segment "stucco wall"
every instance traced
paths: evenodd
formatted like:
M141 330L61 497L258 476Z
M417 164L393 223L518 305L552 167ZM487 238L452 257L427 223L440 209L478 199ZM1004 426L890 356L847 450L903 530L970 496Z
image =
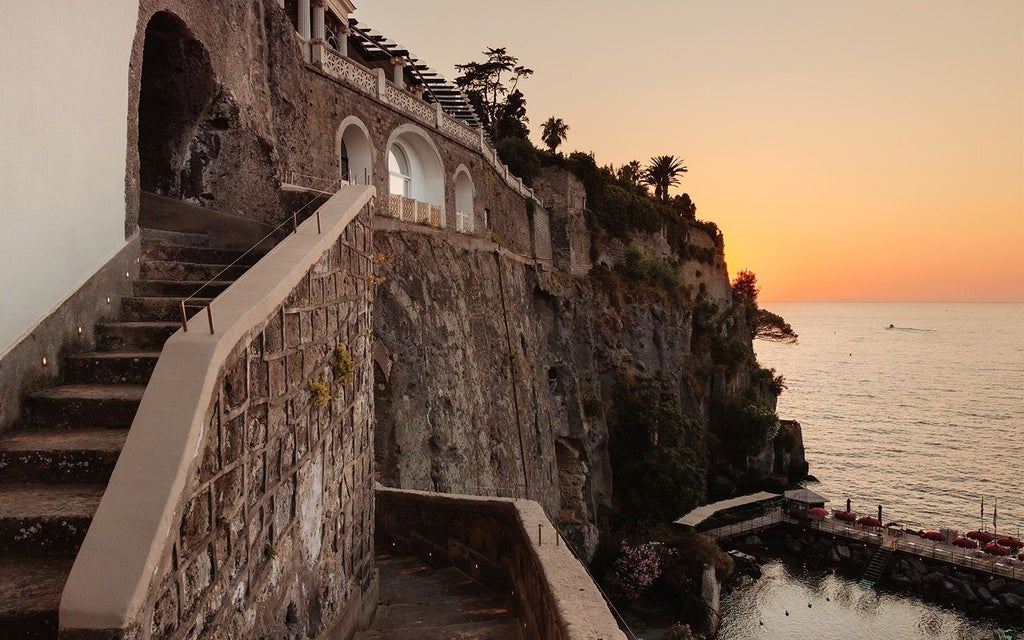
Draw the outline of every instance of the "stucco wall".
M28 2L3 3L3 36L0 40L0 189L0 215L4 230L0 237L0 281L5 301L0 307L0 356L9 351L13 344L125 246L125 165L126 115L128 108L128 59L135 33L138 5L136 0L111 0L102 3L55 0L44 5Z

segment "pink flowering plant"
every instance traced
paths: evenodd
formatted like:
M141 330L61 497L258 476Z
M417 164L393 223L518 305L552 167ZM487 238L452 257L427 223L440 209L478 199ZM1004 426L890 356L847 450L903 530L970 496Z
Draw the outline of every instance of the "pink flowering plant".
M668 640L702 640L703 636L693 631L689 624L677 623L670 628L668 633L665 638Z
M661 574L662 569L660 556L657 543L649 542L633 545L623 540L620 547L620 554L613 567L609 581L617 597L626 600L634 600L644 593L658 578Z

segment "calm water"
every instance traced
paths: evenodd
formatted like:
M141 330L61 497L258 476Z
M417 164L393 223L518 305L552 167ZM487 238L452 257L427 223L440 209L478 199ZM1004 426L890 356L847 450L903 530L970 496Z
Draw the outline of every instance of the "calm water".
M840 506L850 497L855 512L872 515L882 503L884 520L925 528L955 527L964 530L981 526L980 501L985 501L985 528L993 529L992 512L998 498L998 531L1016 534L1024 524L1024 304L904 303L793 303L765 305L788 320L801 337L798 345L755 344L761 362L784 373L789 388L779 399L779 416L801 421L810 469L820 482L807 485ZM892 633L864 634L838 628L822 636L811 626L791 626L787 635L768 631L757 623L761 605L805 596L826 588L845 592L856 588L840 578L825 576L815 585L790 575L779 566L751 589L751 599L740 593L725 599L725 614L734 620L724 638L947 638L974 637L988 626L921 602L857 592L830 605L841 619L851 615L866 629L880 623L891 625Z

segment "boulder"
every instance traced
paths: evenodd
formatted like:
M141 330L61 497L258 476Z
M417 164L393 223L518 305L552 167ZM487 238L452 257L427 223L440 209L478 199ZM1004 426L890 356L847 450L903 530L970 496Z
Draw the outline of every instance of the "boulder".
M1003 605L1011 610L1024 608L1024 597L1022 597L1013 593L1005 592L1000 595L999 598Z
M928 573L928 569L926 565L917 557L912 557L908 562L911 567L919 574L924 575Z
M836 547L835 550L842 561L846 561L850 560L852 554L850 550L847 546L841 544Z
M833 548L828 553L828 558L831 563L838 563L841 561L837 549Z
M975 585L975 592L979 600L983 602L989 602L993 600L991 592L983 586Z
M898 574L890 577L889 583L891 586L902 589L909 589L914 585L913 580L907 576L902 574Z
M762 549L766 546L762 539L755 535L751 535L742 539L739 544L741 546L749 548Z
M941 572L937 571L933 571L925 575L923 579L924 584L930 586L934 586L939 585L943 582L948 582L948 580L945 580Z
M1001 578L996 578L990 582L988 586L988 590L993 594L999 594L1005 589L1006 585L1006 581Z

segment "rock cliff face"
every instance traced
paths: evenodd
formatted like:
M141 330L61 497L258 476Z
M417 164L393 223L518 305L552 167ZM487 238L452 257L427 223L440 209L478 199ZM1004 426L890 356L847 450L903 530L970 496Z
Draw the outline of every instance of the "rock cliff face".
M729 369L715 363L708 349L694 351L694 303L680 302L649 286L619 286L608 279L539 269L535 263L484 240L379 219L375 240L378 281L374 312L377 469L384 484L405 488L526 497L538 500L564 533L591 551L596 541L598 515L613 499L606 416L617 371L652 375L662 370L675 381L685 412L708 417L713 400L730 398L754 384L750 365ZM687 277L687 260L680 263L683 288L704 285L704 301L719 308L714 331L730 337L747 330L732 312L728 276L719 249L712 264L696 277ZM715 246L713 237L697 240Z

